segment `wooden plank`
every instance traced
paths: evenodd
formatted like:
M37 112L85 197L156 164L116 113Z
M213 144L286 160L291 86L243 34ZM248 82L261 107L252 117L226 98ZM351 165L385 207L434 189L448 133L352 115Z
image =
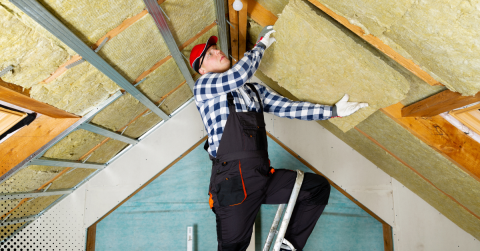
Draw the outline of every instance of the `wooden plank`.
M446 90L437 94L415 103L406 107L402 108L402 117L431 117L439 114L445 112L480 101L480 93L478 93L474 96L463 96L459 93L453 92L449 90Z
M384 224L388 225L387 223L370 210L362 204L336 184L323 174L316 169L306 161L303 159L299 157L299 155L285 145L275 137L269 133L267 131L267 135L278 144L298 160L301 162L317 174L318 174L326 178L330 184L332 186L357 205L377 220L381 223Z
M270 11L266 9L256 1L254 0L249 0L248 3L248 11L247 9L248 14L253 20L259 24L264 27L270 25L274 25L278 18L271 12Z
M480 104L479 104L467 108L455 111L450 112L449 114L458 120L463 124L473 131L478 134L480 134Z
M401 112L403 105L400 103L381 109L382 112L391 118L418 138L454 163L463 170L479 181L480 181L480 143L472 139L440 116L439 115L426 118L402 117Z
M11 83L5 82L0 78L0 86L4 87L11 90L19 93L26 96L30 97L30 89L26 89L22 87Z
M390 225L386 224L382 224L383 226L384 247L384 250L387 251L393 251L393 240L392 229Z
M55 118L78 118L78 116L44 103L31 98L14 91L0 85L0 100L7 102L11 104L31 110L36 112L42 114Z
M95 251L96 232L96 228L97 224L93 224L88 228L87 233L86 251Z
M22 112L18 112L6 109L0 107L0 135L4 133L14 126L24 118L27 116L27 113Z
M241 0L243 4L243 8L239 11L239 25L238 23L239 31L238 37L239 45L238 43L239 50L238 48L239 53L238 58L241 59L243 58L245 51L246 53L247 35L247 28L248 22L247 18L248 4L248 0Z
M431 76L417 65L411 60L407 59L400 54L395 51L378 38L370 34L365 34L364 30L358 26L352 24L345 18L337 14L321 3L317 0L309 0L310 4L311 3L330 16L347 28L369 43L373 46L381 51L404 67L423 80L429 84L433 86L438 85L443 85L437 81Z
M239 57L239 39L239 17L238 12L233 9L233 6L234 0L228 0L229 14L229 21L233 27L230 27L231 49L231 57L233 57L233 59L231 63L234 64L238 61Z
M205 136L199 141L179 157L176 159L161 171L153 177L143 185L130 195L118 204L112 209L94 223L95 224L99 223L101 221L114 211L123 204L148 185L161 175L171 167L174 165L184 157L186 156L197 147L201 144L202 144L206 141L208 136Z
M7 139L1 144L0 151L0 176L3 175L22 161L62 132L77 121L80 118L71 118L57 119L46 116L40 116L29 125L22 128L16 133Z

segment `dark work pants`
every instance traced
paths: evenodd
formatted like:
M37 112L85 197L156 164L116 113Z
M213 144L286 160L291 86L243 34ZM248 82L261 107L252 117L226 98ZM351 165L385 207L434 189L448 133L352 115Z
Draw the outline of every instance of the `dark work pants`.
M247 249L251 238L253 225L261 204L281 204L288 203L294 184L297 175L296 171L277 169L274 173L267 176L262 174L254 169L242 164L243 177L248 196L241 204L233 206L225 206L221 207L215 202L213 209L216 215L218 247L218 251L243 251ZM328 201L330 190L330 186L326 178L316 174L310 173L305 173L304 179L285 237L289 241L294 245L297 250L302 250L317 221L322 213Z

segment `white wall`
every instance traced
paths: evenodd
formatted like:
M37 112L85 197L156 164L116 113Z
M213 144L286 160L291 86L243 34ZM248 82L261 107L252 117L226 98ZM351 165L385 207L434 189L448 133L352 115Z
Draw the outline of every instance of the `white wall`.
M267 130L273 135L380 217L393 227L395 251L440 250L480 250L480 242L454 224L436 210L398 182L389 176L317 123L279 118L266 113ZM85 231L89 226L178 157L202 138L205 133L196 106L192 103L140 143L130 150L28 227L22 230L12 241L21 241L34 230L40 236L58 235L57 239L39 238L35 239L39 245L54 245L58 247L50 250L85 250Z

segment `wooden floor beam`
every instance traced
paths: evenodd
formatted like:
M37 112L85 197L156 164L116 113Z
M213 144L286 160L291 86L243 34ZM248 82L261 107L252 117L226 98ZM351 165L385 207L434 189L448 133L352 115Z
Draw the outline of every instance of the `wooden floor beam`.
M480 101L480 93L478 93L474 96L463 96L459 93L450 91L451 90L446 90L437 94L415 103L406 107L402 108L402 117L432 117L441 113L445 112Z

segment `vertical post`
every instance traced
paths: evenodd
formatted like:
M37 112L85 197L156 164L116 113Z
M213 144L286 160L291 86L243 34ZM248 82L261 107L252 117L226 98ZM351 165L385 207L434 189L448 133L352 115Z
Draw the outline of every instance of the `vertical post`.
M87 229L87 240L86 251L95 251L96 232L96 225L97 225L96 223L92 225Z
M387 251L393 251L393 245L392 230L391 226L385 223L383 223L383 228L384 246L384 250Z

